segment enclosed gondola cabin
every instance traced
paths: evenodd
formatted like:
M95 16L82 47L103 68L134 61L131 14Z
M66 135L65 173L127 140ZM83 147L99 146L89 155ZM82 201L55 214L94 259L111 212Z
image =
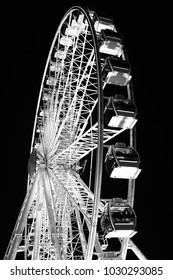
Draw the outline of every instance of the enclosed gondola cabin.
M135 118L136 116L136 108L135 103L128 99L124 99L123 96L117 95L116 96L108 98L108 101L105 107L104 113L104 117L105 127L108 128L125 128L129 129L133 128L137 121Z
M99 49L100 53L104 53L115 56L120 57L122 53L122 45L121 43L122 39L119 33L116 32L108 29L104 29L106 30L102 30L100 36L100 41L101 43Z
M112 178L132 179L136 179L139 174L141 170L142 169L139 169L140 160L139 155L136 150L132 147L128 147L123 143L116 143L115 145L111 145L109 148L105 158L105 169L111 179Z
M116 85L122 86L126 86L128 84L132 77L130 74L131 68L128 62L124 60L112 57L108 57L105 61L105 64L103 70L103 79L106 83Z
M104 12L97 11L97 13L93 10L89 10L89 12L90 16L93 21L95 30L97 34L100 34L101 31L106 29L111 30L112 30L116 31L115 26L113 22L113 19L103 13Z
M106 238L129 237L132 237L136 232L135 233L136 221L136 215L132 207L129 206L127 202L120 198L113 198L112 200L105 205L105 208L102 216L100 220L100 222L101 228Z

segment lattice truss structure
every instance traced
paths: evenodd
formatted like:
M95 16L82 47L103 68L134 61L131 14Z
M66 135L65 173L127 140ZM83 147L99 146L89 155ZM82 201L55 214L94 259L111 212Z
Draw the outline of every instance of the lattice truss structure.
M103 156L107 150L106 159L109 159L109 154L116 141L115 137L129 130L129 147L122 147L124 154L129 149L135 149L135 140L136 108L134 104L131 82L130 68L121 37L114 25L113 20L92 10L85 10L79 7L73 7L64 16L56 32L48 57L41 85L35 119L31 148L30 171L26 196L24 201L5 255L4 259L39 259L44 260L65 259L69 260L88 259L126 259L128 249L132 249L139 258L145 258L130 238L136 233L127 222L125 230L117 227L109 210L109 227L103 226L106 210L110 203L111 198L106 200L100 198L102 183L96 179L102 172L102 164L100 170L97 166L98 161L103 161ZM127 165L126 158L119 157L114 154L114 160L117 165L109 174L114 186L115 178L121 178L128 181L128 190L127 199L114 203L114 209L131 207L133 211L135 180L140 171L138 167L138 160L132 156ZM109 238L119 239L120 249L107 250ZM98 227L101 220L103 227ZM113 93L108 91L113 87ZM129 173L123 177L128 169Z

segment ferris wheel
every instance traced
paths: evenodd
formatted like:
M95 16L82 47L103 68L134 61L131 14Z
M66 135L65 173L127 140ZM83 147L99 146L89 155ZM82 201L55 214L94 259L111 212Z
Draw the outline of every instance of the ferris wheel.
M31 153L28 165L28 181L27 192L6 252L4 259L52 260L56 259L75 260L108 259L126 259L129 248L141 259L145 259L145 257L131 239L136 233L136 215L133 208L135 189L135 181L141 171L139 167L140 161L139 155L136 150L136 135L135 131L136 115L129 61L123 44L122 37L114 25L113 19L96 11L75 6L70 9L64 16L57 30L49 52L41 84L35 118L31 147ZM127 198L116 197L102 198L101 191L104 187L101 177L104 169L114 184L117 178L128 182ZM108 244L110 239L120 241L120 250L109 250ZM118 142L116 137L128 132L128 140Z

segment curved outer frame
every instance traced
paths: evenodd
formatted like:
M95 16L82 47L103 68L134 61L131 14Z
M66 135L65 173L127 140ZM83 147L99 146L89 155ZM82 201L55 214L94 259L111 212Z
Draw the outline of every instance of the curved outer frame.
M103 119L103 98L102 81L100 57L98 48L96 35L92 20L91 19L87 10L82 8L78 6L74 6L67 11L62 20L57 30L55 35L50 49L45 67L41 84L39 96L36 111L34 125L30 152L32 152L36 127L37 119L37 115L39 110L39 106L42 94L43 85L49 61L55 42L60 31L62 25L65 19L72 10L78 10L82 12L86 17L91 29L93 40L95 52L96 60L97 75L98 97L97 111L98 129L98 140L96 160L95 180L94 189L94 199L92 219L89 237L88 242L88 247L86 255L86 259L92 259L93 250L95 242L97 222L98 216L98 207L100 198L101 188L102 176L103 154L103 128L104 124Z

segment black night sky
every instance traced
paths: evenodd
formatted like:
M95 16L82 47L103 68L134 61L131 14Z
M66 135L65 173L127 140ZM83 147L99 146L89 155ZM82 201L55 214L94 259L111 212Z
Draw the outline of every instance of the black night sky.
M1 187L3 191L1 197L1 215L2 219L1 226L1 260L4 254L24 198L26 190L27 174L27 163L29 155L33 124L41 80L50 46L57 28L63 16L69 8L75 5L90 5L98 7L115 19L115 24L123 36L123 42L127 50L132 70L135 99L138 111L137 118L137 149L140 155L142 172L136 181L135 208L138 219L137 234L133 239L148 259L172 259L169 240L172 234L171 198L171 173L168 169L171 144L169 139L168 106L169 102L168 93L165 86L166 82L163 65L166 49L162 19L165 11L159 12L160 6L156 10L144 1L135 1L137 5L122 1L99 1L42 1L41 7L26 0L21 5L17 4L13 6L4 8L5 18L4 26L5 36L4 40L5 52L2 58L5 62L5 85L2 81L3 91L2 95L5 96L5 104L1 103L1 117L5 125L4 142L2 151L4 159Z

